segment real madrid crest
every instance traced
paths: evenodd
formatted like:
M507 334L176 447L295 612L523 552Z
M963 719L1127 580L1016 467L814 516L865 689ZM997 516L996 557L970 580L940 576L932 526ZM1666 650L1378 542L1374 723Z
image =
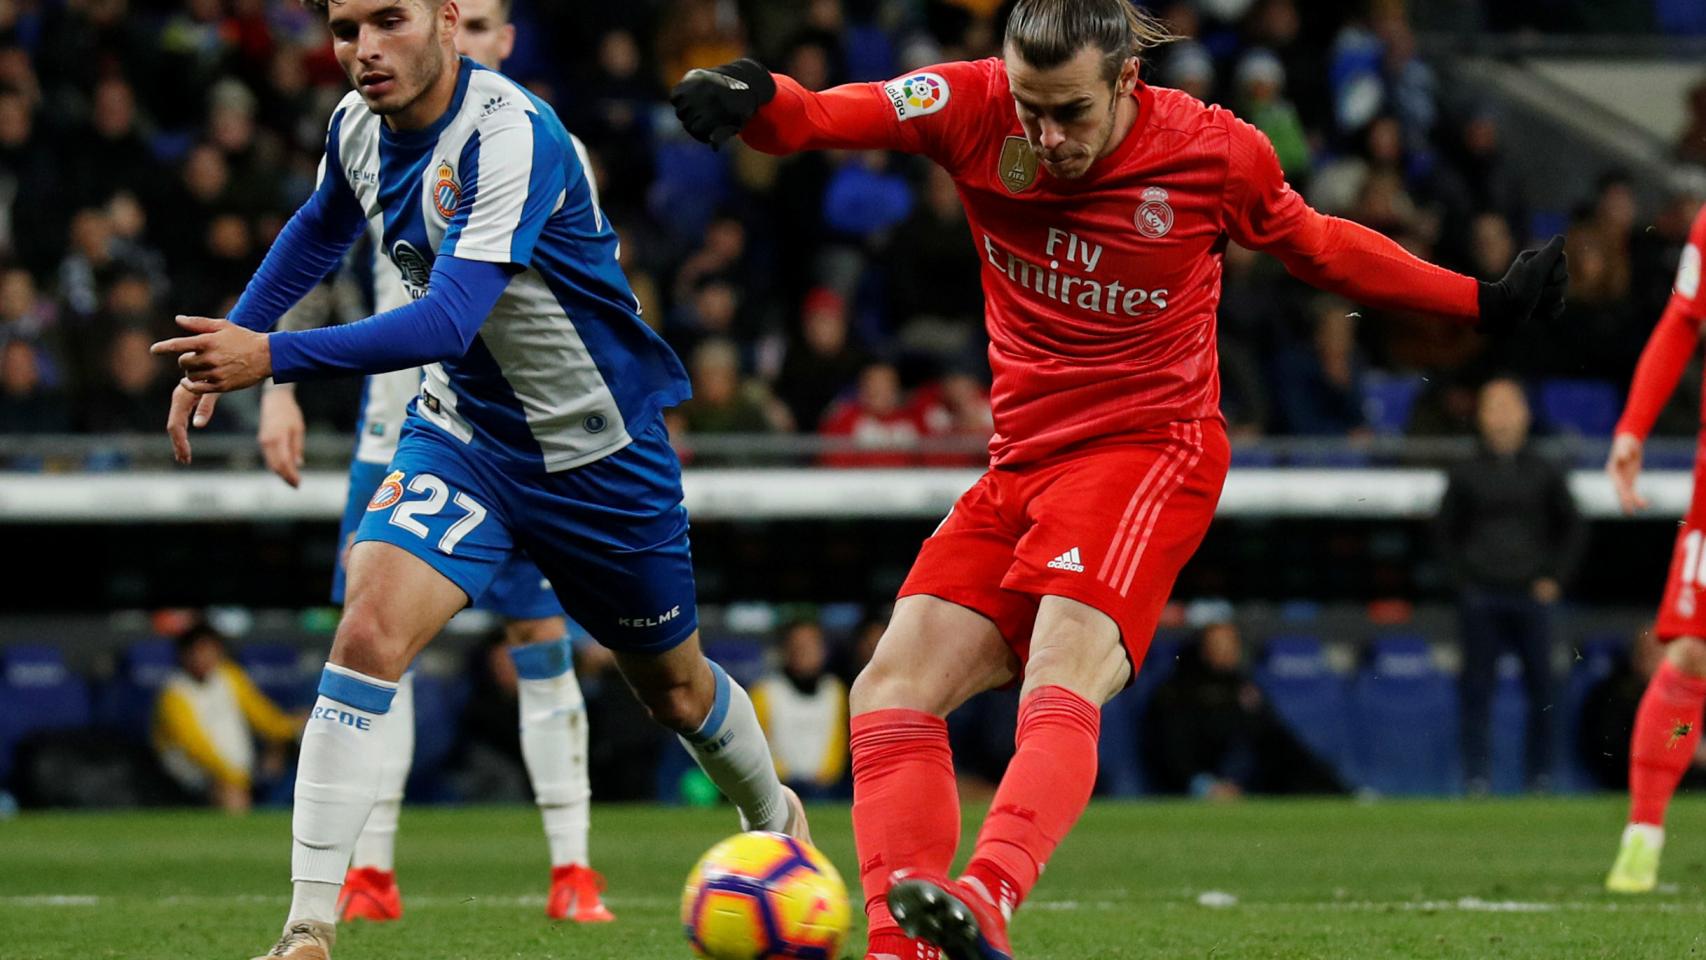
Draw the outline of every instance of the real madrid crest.
M1137 229L1144 236L1154 239L1161 238L1169 232L1174 222L1174 211L1167 202L1169 195L1166 190L1158 187L1148 187L1142 193L1142 202L1137 208L1134 215L1134 222Z
M999 155L997 176L1008 191L1015 194L1022 192L1032 186L1037 179L1038 161L1026 138L1020 136L1008 136Z
M455 178L455 171L447 161L441 161L437 166L435 186L433 192L433 201L435 210L442 219L449 221L454 215L459 205L461 197L460 187Z

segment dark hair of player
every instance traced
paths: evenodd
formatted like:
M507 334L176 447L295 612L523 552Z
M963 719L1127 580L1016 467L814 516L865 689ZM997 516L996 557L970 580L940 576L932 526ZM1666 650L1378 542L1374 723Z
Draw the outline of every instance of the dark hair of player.
M1134 6L1129 0L1019 0L1006 21L1005 43L1030 66L1045 70L1068 62L1087 46L1095 46L1104 56L1103 74L1110 84L1116 82L1126 61L1157 45L1177 39L1160 20Z

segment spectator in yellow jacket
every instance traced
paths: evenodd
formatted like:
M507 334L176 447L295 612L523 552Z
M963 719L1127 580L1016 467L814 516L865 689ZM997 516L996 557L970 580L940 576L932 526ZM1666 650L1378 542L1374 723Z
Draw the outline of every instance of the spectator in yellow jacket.
M177 667L163 685L155 709L153 740L164 767L188 792L204 797L229 813L245 813L251 806L251 787L257 764L256 737L280 746L296 740L303 725L272 702L227 655L224 638L210 626L197 623L177 638Z
M766 733L780 778L804 797L821 798L830 795L846 773L848 760L848 709L846 684L827 671L828 651L823 629L813 620L797 620L785 626L781 639L782 670L766 675L750 689L755 709Z

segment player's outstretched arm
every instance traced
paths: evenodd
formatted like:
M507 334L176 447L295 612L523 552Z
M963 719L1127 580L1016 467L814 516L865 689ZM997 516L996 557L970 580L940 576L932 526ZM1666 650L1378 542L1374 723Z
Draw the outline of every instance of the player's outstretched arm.
M939 65L916 75L935 83L927 106L911 106L901 88L907 79L881 83L851 83L814 93L787 76L770 73L752 59L742 59L713 68L691 70L672 91L671 100L684 129L694 138L718 148L737 133L746 144L764 153L779 155L814 149L880 149L933 155L939 152L942 128L957 121L948 116L952 83L960 85L968 97L977 84L977 65L962 63Z
M270 333L271 375L279 383L353 375L382 373L462 357L520 266L515 264L490 262L440 254L436 259L425 297L358 322L309 330Z
M1227 227L1233 241L1272 254L1302 281L1370 307L1421 312L1473 322L1483 329L1505 328L1536 314L1551 319L1562 310L1568 277L1561 239L1556 238L1541 250L1524 251L1501 281L1488 284L1423 261L1392 240L1364 226L1314 211L1286 182L1270 142L1258 130L1241 121L1228 118Z

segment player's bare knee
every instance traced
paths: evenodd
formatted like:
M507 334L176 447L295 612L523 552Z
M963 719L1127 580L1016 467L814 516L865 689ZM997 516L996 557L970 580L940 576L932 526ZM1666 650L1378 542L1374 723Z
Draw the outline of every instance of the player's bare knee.
M882 709L905 709L944 715L957 705L950 693L935 689L924 678L929 675L923 671L906 669L879 656L865 667L855 678L849 692L849 713L856 715Z
M399 678L407 665L410 638L387 626L377 611L362 605L353 605L347 609L339 625L329 658L331 662L368 675L390 680Z
M1024 695L1046 686L1061 686L1099 704L1105 702L1122 689L1129 675L1130 665L1116 635L1111 641L1100 629L1068 629L1054 631L1047 637L1034 638L1029 659L1025 668Z
M1706 677L1706 639L1695 637L1680 637L1667 644L1666 657L1675 669L1687 675L1695 677Z

